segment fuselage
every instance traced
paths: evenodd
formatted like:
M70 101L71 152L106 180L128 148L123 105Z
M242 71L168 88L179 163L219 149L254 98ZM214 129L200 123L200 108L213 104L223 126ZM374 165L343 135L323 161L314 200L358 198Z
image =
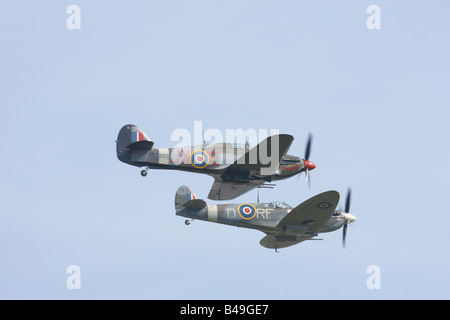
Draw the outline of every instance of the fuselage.
M176 215L182 216L190 219L207 221L244 228L255 229L266 232L277 232L284 231L277 226L281 220L294 209L285 203L275 202L272 203L252 203L230 204L218 204L208 205L204 208L200 210L189 209L185 208L176 212ZM345 213L336 209L333 214L325 225L318 233L332 232L342 227L345 223ZM299 234L308 230L299 229Z
M245 154L248 149L241 146L232 145L228 143L218 143L205 146L204 145L178 148L153 149L149 150L130 150L125 148L117 152L119 160L128 164L140 167L147 167L151 169L161 169L178 170L206 174L213 176L222 175L223 181L239 181L244 182L254 180L265 180L269 182L289 178L305 170L305 160L295 156L284 156L274 174L266 175L262 172L260 168L254 170L251 163L244 163L237 166L233 166L233 170L226 170L229 166L233 164Z

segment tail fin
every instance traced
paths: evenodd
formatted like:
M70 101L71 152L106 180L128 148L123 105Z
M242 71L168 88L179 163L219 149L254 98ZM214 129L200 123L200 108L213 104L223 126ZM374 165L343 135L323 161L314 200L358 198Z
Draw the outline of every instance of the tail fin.
M181 210L186 208L191 209L201 209L205 207L206 205L205 201L201 200L202 199L197 199L192 189L187 186L183 186L179 187L176 193L175 200L175 208L177 212Z
M129 151L132 150L145 150L150 151L153 147L154 142L150 140L144 132L138 127L131 124L129 124L122 127L118 135L116 148L117 156L121 161L125 162L129 162L131 157Z

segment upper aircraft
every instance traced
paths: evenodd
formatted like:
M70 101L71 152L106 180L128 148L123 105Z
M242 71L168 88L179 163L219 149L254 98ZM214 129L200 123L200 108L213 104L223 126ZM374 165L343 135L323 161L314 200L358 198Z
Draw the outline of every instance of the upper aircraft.
M141 176L146 176L149 169L172 169L207 174L216 179L207 198L214 200L228 200L233 199L257 187L262 188L270 188L274 186L271 182L288 178L303 172L307 173L306 178L309 184L309 171L316 167L314 163L308 160L310 154L312 137L309 135L306 147L304 159L297 156L286 155L293 141L293 136L286 134L271 135L253 148L247 144L215 143L173 148L153 148L154 144L140 128L131 124L122 127L116 140L117 156L119 160L125 163L139 167L146 167L141 172Z

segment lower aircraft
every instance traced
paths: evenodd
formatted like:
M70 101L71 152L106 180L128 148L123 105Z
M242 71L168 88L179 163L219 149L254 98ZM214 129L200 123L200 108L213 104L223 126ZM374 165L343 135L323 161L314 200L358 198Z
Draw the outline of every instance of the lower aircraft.
M343 245L345 249L347 225L355 221L356 217L349 213L351 193L349 188L346 201L345 211L336 210L340 197L338 191L328 191L317 195L305 201L294 208L283 202L259 203L217 204L208 205L204 200L197 199L193 191L188 186L181 186L177 191L175 198L176 215L188 218L185 222L188 226L192 220L201 220L263 231L267 235L259 242L263 247L277 250L294 245L306 240L323 240L315 238L318 234L334 231L343 227Z

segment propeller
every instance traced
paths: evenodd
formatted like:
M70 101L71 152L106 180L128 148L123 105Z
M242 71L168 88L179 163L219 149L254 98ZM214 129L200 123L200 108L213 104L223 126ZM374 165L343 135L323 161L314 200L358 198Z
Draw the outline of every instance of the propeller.
M346 236L348 225L349 224L345 223L343 229L343 248L346 249Z
M313 134L309 133L306 147L305 152L305 158L303 159L308 160L309 160L309 158L311 150L312 139L312 135Z
M345 207L345 212L348 213L350 212L351 194L351 188L348 188Z
M351 188L348 188L346 200L345 205L345 210L343 214L345 218L345 223L343 229L343 247L345 250L346 246L346 237L348 225L356 220L356 217L352 215L349 213L350 209L351 197Z
M312 139L312 135L313 134L309 133L306 146L304 159L305 161L304 162L306 177L306 181L308 184L309 191L311 188L310 172L309 171L314 169L316 166L313 162L309 161L310 154L311 152Z

